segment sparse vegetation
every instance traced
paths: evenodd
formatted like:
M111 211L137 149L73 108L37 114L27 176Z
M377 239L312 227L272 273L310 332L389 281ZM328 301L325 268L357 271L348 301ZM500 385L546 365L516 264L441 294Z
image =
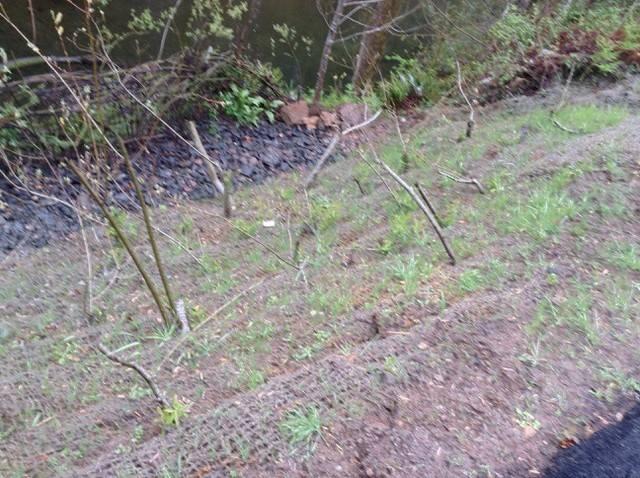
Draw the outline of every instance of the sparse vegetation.
M289 412L281 424L282 433L286 436L292 447L303 447L309 452L313 451L322 432L322 423L319 411L314 405L309 407L299 408Z
M296 474L384 474L387 466L463 476L499 474L514 464L502 459L523 443L533 451L516 464L542 473L559 435L582 440L592 423L617 423L621 405L640 392L636 368L640 346L640 250L637 245L638 78L633 73L638 48L637 8L598 0L591 13L577 0L551 16L534 1L530 9L496 8L494 2L469 2L464 13L454 3L403 2L392 25L406 52L390 44L384 69L349 85L348 72L337 73L315 102L307 90L305 60L322 34L267 20L275 67L267 63L251 37L265 32L254 24L257 1L194 0L164 11L152 7L126 15L126 32L108 32L109 2L97 2L77 32L54 11L55 44L69 48L77 44L89 55L77 64L58 58L39 80L0 48L0 93L9 92L0 109L0 247L19 233L16 250L0 256L0 354L5 368L0 386L0 476L129 476L146 466L158 476ZM313 164L350 115L371 117L384 107L376 122L343 139L339 160L328 161L313 189L304 189L302 168ZM327 79L342 54L387 28L384 24L362 36L361 30L379 8L364 0L353 25L348 18L334 34ZM455 254L448 256L415 199L399 179L422 187L433 204L442 235ZM206 180L208 166L229 179L224 185L233 191L233 219L226 218L215 189ZM206 155L183 139L186 120L197 123ZM442 461L406 451L427 448L437 426ZM138 57L126 70L111 62L129 45ZM64 216L82 225L64 240L55 218ZM43 46L37 25L21 25L26 41ZM421 27L404 21L429 18L429 45L423 44ZM15 213L25 206L33 220L18 232ZM459 81L471 100L459 102L455 63L464 64ZM548 88L544 95L512 99L512 93ZM464 135L470 107L476 112L473 136ZM329 22L339 0L320 4ZM245 37L228 55L218 51L232 39ZM622 83L588 82L594 77L615 77ZM304 114L279 109L281 99ZM459 181L454 176L477 179L483 187Z

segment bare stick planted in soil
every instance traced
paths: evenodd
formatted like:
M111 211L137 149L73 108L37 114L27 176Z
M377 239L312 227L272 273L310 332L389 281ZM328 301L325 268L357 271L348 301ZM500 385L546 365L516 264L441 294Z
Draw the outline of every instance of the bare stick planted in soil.
M405 181L379 157L373 148L371 148L376 162L383 167L400 186L408 193L428 219L434 229L448 256L452 265L456 265L456 259L452 250L446 240L443 232L434 216L429 209L423 202L412 187Z
M140 258L110 211L103 200L91 185L88 179L80 170L76 165L71 162L67 164L70 168L79 179L82 185L99 207L107 220L113 229L117 237L130 256L153 298L166 326L170 326L171 322L163 304L160 296L151 278L144 267Z
M148 238L151 246L154 259L169 305L173 314L177 316L177 311L169 281L165 271L155 236L148 208L134 168L132 164L126 147L120 137L119 139L123 157L137 196L142 212Z

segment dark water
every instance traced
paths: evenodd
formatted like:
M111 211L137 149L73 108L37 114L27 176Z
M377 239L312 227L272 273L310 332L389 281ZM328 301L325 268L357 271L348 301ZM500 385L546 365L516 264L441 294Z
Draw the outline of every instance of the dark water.
M261 9L249 39L254 56L264 61L269 61L282 69L286 78L296 83L311 84L313 79L327 29L325 22L317 10L315 0L263 0ZM53 27L52 12L62 12L66 37L83 25L84 17L66 0L32 0L35 12L37 31L36 44L47 54L62 55L62 48ZM131 8L140 11L148 7L153 13L160 13L174 4L176 0L111 0L105 13L109 27L115 33L124 31L131 17ZM130 64L156 57L160 34L143 36L129 42L113 53L121 64ZM297 61L293 60L289 52L280 46L272 49L271 39L275 37L273 25L285 23L295 28L298 32L311 40L309 51L302 47L296 52ZM22 39L7 25L0 21L0 45L14 58L34 55ZM27 0L10 0L3 3L12 20L30 37L32 29ZM182 5L175 22L179 35L184 34L190 2L186 0ZM180 43L178 34L172 33L168 40L166 51L170 53L178 49ZM70 53L74 53L73 46L69 45ZM75 2L84 4L84 0Z
M286 79L293 84L313 85L323 45L328 28L325 20L317 9L316 0L262 0L262 5L248 38L252 56L266 62L270 62L282 70ZM452 27L449 23L452 16L461 20L471 32L478 35L502 12L506 0L433 0L438 9L431 11L432 17L441 20L440 32L431 31L430 19L418 13L405 18L402 26L410 28L422 26L420 42L429 42L433 35L446 35ZM55 55L64 54L53 25L52 12L64 14L62 24L65 29L65 37L70 38L75 31L83 26L84 20L82 15L71 3L85 5L85 0L32 0L36 18L37 34L36 43L44 53ZM132 8L139 12L147 8L156 15L174 5L175 0L111 0L104 12L107 24L112 33L126 32ZM123 66L129 65L156 58L161 34L148 34L128 41L113 51L113 56ZM286 24L310 40L308 48L302 46L295 51L295 60L286 47L277 43L273 46L272 39L278 38L273 29L274 24ZM4 22L0 21L0 47L4 48L13 59L33 55L24 41ZM168 36L166 54L177 51L184 42L187 19L193 0L184 0L174 22L175 30ZM27 0L4 0L3 4L12 20L30 37L32 29ZM331 77L336 73L348 73L356 46L353 41L347 49L342 46L335 46L333 54L336 61L330 68L327 86L332 84ZM406 56L415 50L415 40L392 35L386 53L396 53ZM67 42L70 54L76 54L71 43ZM443 21L441 14L435 12L446 12L447 22Z

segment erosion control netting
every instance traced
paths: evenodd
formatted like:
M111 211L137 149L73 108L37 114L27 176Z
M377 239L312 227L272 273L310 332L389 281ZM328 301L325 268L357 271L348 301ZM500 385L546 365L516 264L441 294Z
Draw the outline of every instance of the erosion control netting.
M367 403L371 407L385 406L389 399L389 392L412 383L421 390L430 389L425 382L426 375L433 374L438 355L443 353L431 326L416 326L407 334L393 335L362 344L352 356L331 356L305 369L273 380L258 390L221 403L216 409L204 415L191 419L176 430L150 440L131 455L108 454L88 468L78 471L75 476L105 477L118 476L152 477L163 476L208 477L227 476L239 470L249 470L246 476L281 476L282 470L300 470L300 463L305 456L304 445L294 449L280 427L289 412L315 406L324 422L349 421L348 406L356 401ZM499 294L489 294L468 303L464 302L449 309L445 322L454 318L464 322L468 313L501 315L508 312L517 292L509 291ZM402 373L390 373L387 362L390 356L402 364ZM469 342L457 344L463 355L476 345ZM473 367L486 371L486 366L481 358L473 361ZM467 381L466 371L460 370L460 383ZM516 380L515 388L526 387L524 380ZM503 401L508 401L511 391L507 391ZM459 406L471 410L465 402ZM468 399L476 400L471 391Z
M11 458L12 464L21 464L35 476L50 476L52 469L41 469L47 467L46 461L37 457L45 457L64 450L80 452L86 457L97 453L115 436L135 427L144 413L148 413L154 406L153 400L148 398L134 404L130 400L115 398L87 407L81 407L71 416L61 416L49 415L41 414L43 422L12 434L8 440L0 441L0 454ZM57 474L63 474L61 470L57 468ZM0 462L0 477L3 471Z
M125 476L156 477L164 473L177 473L181 476L226 476L243 463L239 460L267 467L287 459L290 446L277 427L288 412L299 406L314 404L322 415L337 407L348 397L359 396L375 397L375 382L371 374L342 360L327 360L310 370L305 370L274 382L265 389L250 395L241 401L228 401L209 414L199 418L165 437L159 437L146 444L139 452L132 456L112 456L88 470L82 472L77 476Z

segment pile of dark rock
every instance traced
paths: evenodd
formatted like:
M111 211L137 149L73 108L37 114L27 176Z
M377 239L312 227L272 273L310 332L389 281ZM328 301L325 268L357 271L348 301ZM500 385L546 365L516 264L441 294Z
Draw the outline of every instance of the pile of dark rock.
M325 149L339 121L334 113L325 113L324 118L333 122L309 124L297 122L262 123L256 127L239 126L231 120L222 118L210 123L197 125L204 144L211 157L218 161L224 169L232 171L235 188L248 183L258 183L279 173L303 169L316 162ZM28 192L15 177L0 175L0 251L5 253L19 247L41 247L54 238L63 236L78 228L77 212L60 201L75 203L78 198L89 204L72 173L61 167L54 171L40 165L24 165L20 178L30 187ZM143 147L142 154L133 156L144 186L146 200L153 206L182 199L200 199L216 196L208 177L203 159L191 148L168 133L149 140ZM113 173L106 195L109 203L127 208L134 207L134 196L129 176L123 167ZM287 106L283 108L282 117L286 116Z

